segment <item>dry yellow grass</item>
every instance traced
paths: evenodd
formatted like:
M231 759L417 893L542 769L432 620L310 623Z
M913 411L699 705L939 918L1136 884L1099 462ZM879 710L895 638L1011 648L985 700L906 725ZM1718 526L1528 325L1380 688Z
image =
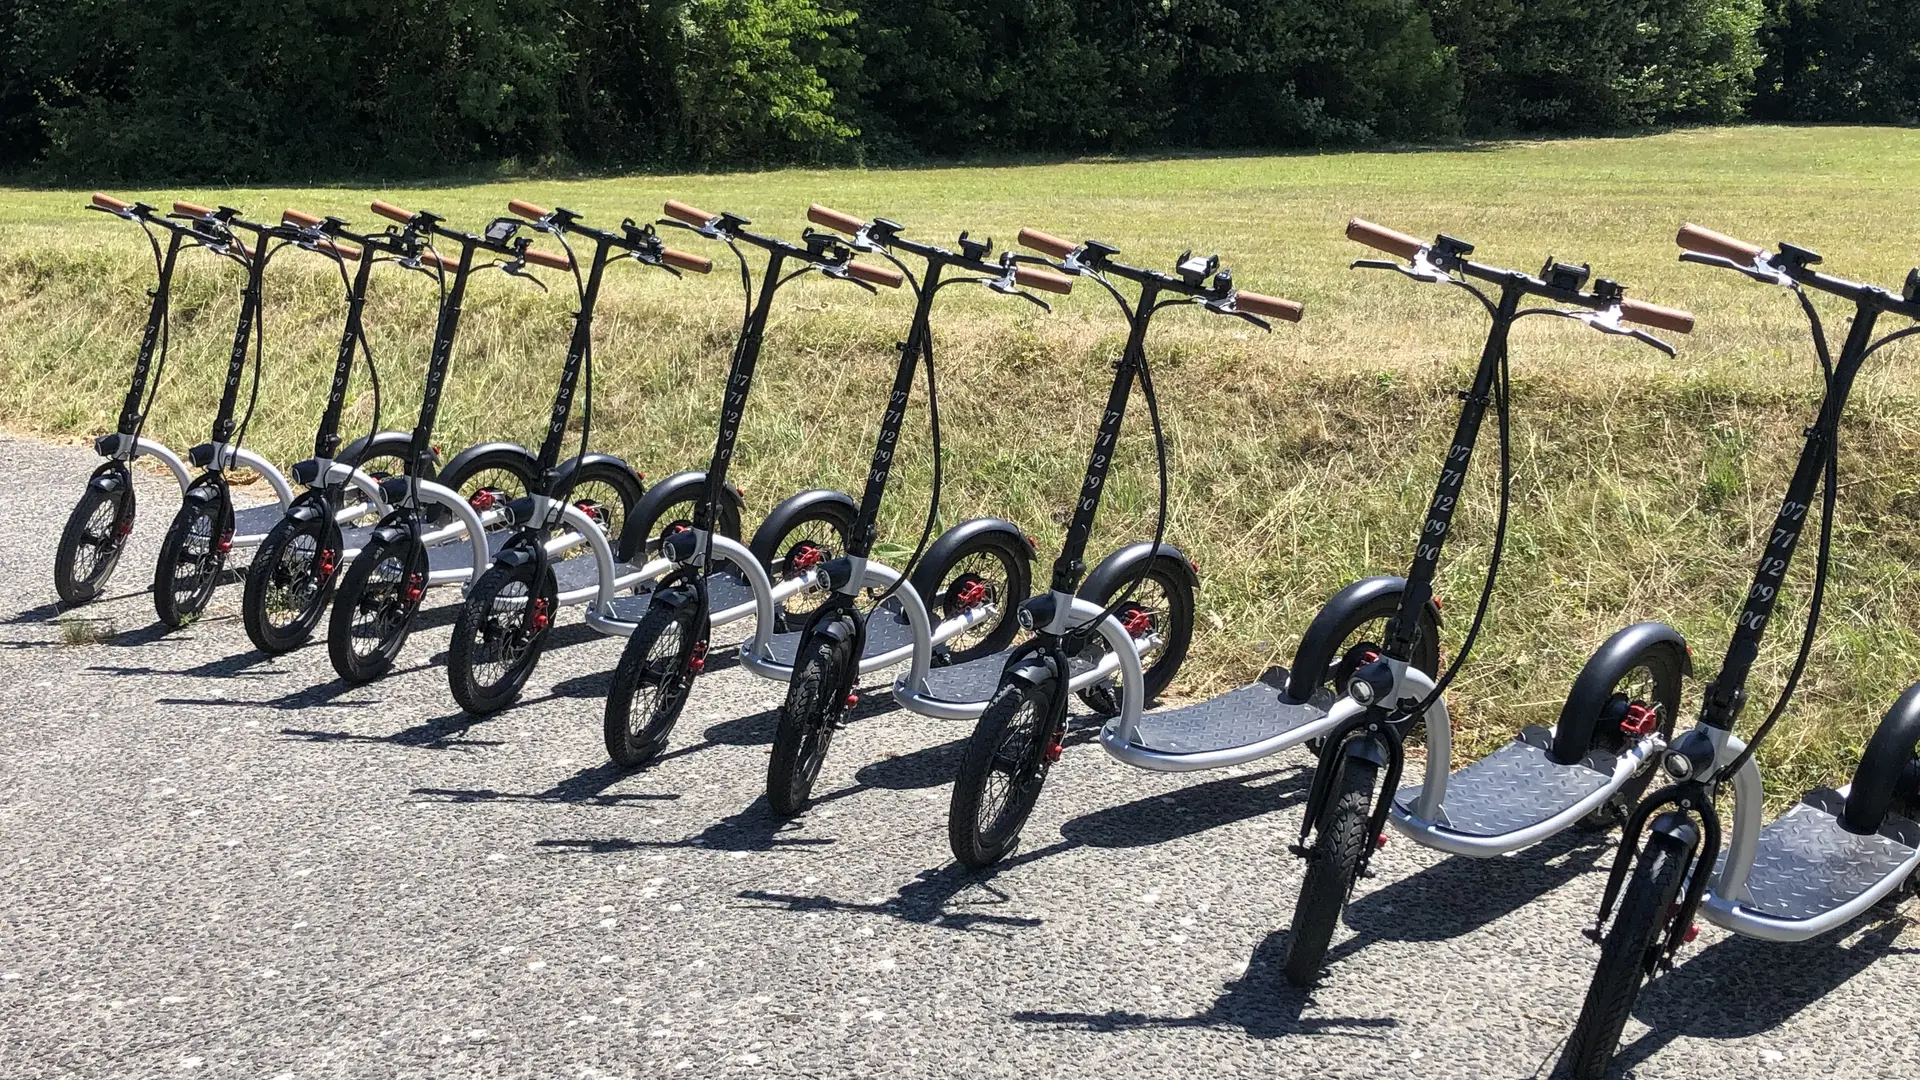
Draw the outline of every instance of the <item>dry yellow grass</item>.
M1788 238L1826 253L1833 272L1893 284L1920 254L1905 231L1920 135L1902 130L1739 128L1630 139L1506 144L1463 151L1083 163L1032 167L771 173L358 190L121 192L155 201L181 197L275 214L285 204L368 222L368 196L424 206L476 227L514 196L570 207L601 223L650 218L666 196L747 214L765 229L796 235L809 201L902 220L917 237L1010 236L1022 225L1117 243L1127 259L1164 266L1186 248L1220 251L1244 287L1305 300L1307 321L1269 335L1196 312L1167 312L1151 344L1173 450L1172 538L1202 565L1201 636L1174 693L1191 696L1245 679L1286 656L1324 596L1355 576L1403 570L1485 321L1476 304L1455 292L1344 268L1363 252L1340 236L1352 214L1425 236L1442 231L1478 242L1482 260L1533 269L1551 253L1627 283L1638 298L1695 309L1701 325L1675 360L1571 324L1523 324L1515 339L1514 513L1504 574L1483 641L1453 700L1463 755L1507 736L1520 722L1549 722L1586 653L1623 622L1670 619L1693 640L1703 682L1715 667L1819 389L1798 309L1784 292L1675 261L1674 226L1690 219L1763 243ZM1798 703L1762 758L1775 797L1845 776L1877 716L1920 672L1913 567L1920 502L1920 418L1907 346L1875 362L1860 384L1843 436L1841 521L1826 620ZM1123 332L1108 301L1085 289L1048 314L985 294L948 295L935 325L949 456L945 521L998 513L1034 532L1051 558ZM8 191L0 207L0 313L9 346L0 365L0 423L48 435L88 435L112 426L151 274L131 227L81 210L84 192ZM756 510L805 485L853 487L861 476L909 300L820 281L784 293L756 388L736 472ZM680 281L625 265L612 273L598 313L596 442L654 476L705 462L739 298L729 274ZM493 275L472 290L439 441L534 437L541 428L566 335L567 289L547 295ZM332 354L341 306L330 266L294 252L276 267L268 295L269 378L250 439L279 459L305 455ZM234 269L199 257L179 277L173 364L152 429L172 445L204 439L237 299ZM426 281L391 271L378 277L367 319L388 384L388 427L409 426L434 299ZM1455 646L1475 599L1491 532L1494 461L1491 423L1440 581ZM1150 531L1154 488L1142 409L1095 531L1099 551ZM1813 545L1807 545L1753 686L1752 722L1764 713L1794 647ZM916 536L929 474L923 424L895 479L882 535L899 544Z

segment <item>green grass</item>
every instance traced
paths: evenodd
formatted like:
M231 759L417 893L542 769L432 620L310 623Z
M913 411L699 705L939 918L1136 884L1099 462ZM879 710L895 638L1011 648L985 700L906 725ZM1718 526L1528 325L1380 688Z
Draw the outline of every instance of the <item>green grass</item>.
M668 196L748 215L765 229L796 235L809 201L899 219L917 236L948 240L962 228L1006 241L1023 225L1116 243L1130 259L1162 267L1183 250L1220 251L1243 287L1305 300L1307 321L1269 334L1193 311L1167 312L1150 343L1173 449L1172 539L1199 560L1204 581L1200 638L1174 693L1192 696L1238 682L1289 656L1298 634L1331 590L1359 575L1403 571L1485 322L1460 293L1345 268L1361 251L1340 234L1352 214L1425 236L1442 231L1477 242L1482 260L1534 269L1551 253L1627 283L1636 297L1696 310L1701 326L1674 360L1570 324L1535 320L1515 332L1514 512L1508 562L1482 642L1453 699L1462 755L1486 748L1525 722L1550 723L1584 656L1616 627L1638 618L1670 619L1694 641L1703 680L1713 673L1818 392L1815 364L1792 298L1735 276L1676 263L1672 232L1689 219L1762 243L1788 238L1826 253L1836 273L1895 285L1920 252L1906 232L1920 137L1902 130L1752 128L1688 131L1640 139L1501 144L1463 151L1249 157L890 171L806 171L387 189L118 192L156 202L181 197L275 214L285 204L368 222L368 196L424 207L476 226L517 196L573 208L600 223L651 218ZM1844 434L1842 520L1826 619L1798 703L1762 757L1775 798L1845 776L1878 715L1920 672L1913 563L1920 550L1920 414L1908 347L1894 348L1862 377ZM944 520L998 513L1036 534L1051 559L1123 335L1110 303L1086 288L1047 314L985 293L952 295L935 317L949 466ZM0 424L56 437L88 435L112 427L152 271L130 226L81 210L84 192L13 191L0 198ZM757 511L805 485L857 488L910 300L817 281L782 294L735 471ZM705 463L739 299L730 275L682 281L626 265L612 272L598 315L598 443L653 476ZM448 447L487 437L532 440L543 427L571 300L492 275L474 285L439 434ZM269 374L250 440L281 460L305 455L338 332L339 301L330 266L295 252L276 265L268 293ZM175 355L152 431L174 446L204 439L237 301L233 267L191 258L177 283ZM388 381L388 427L408 427L431 320L430 284L395 271L378 278L367 320ZM1439 583L1455 648L1471 612L1491 535L1494 460L1490 425ZM1095 534L1099 552L1151 530L1153 484L1143 410L1134 420ZM1754 680L1750 724L1764 714L1794 649L1812 551L1808 544ZM898 544L916 536L929 476L923 425L912 423L882 532Z

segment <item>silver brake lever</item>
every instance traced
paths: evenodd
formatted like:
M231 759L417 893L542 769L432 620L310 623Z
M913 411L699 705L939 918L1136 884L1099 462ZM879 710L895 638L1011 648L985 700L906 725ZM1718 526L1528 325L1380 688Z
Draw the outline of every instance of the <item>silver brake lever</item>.
M1798 284L1788 275L1764 262L1764 253L1751 264L1741 264L1725 257L1687 251L1679 255L1680 261L1734 270L1763 283L1792 288Z
M1002 294L1021 298L1035 304L1050 313L1053 309L1049 303L1018 287L1009 271L1008 275L982 282L990 289Z
M1592 328L1608 334L1628 337L1653 347L1670 357L1676 356L1676 348L1646 331L1624 324L1620 307L1615 306L1602 311L1554 312L1563 316L1580 321Z

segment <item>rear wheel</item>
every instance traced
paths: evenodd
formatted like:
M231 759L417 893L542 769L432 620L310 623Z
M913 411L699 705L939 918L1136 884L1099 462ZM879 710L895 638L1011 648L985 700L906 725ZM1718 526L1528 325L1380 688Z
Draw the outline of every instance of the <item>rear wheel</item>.
M1639 857L1614 919L1602 942L1601 956L1578 1020L1560 1062L1560 1073L1575 1080L1601 1080L1607 1073L1637 995L1655 966L1683 880L1688 849L1674 838L1654 834Z
M804 812L837 728L842 724L849 702L840 689L849 684L849 665L853 663L851 640L839 640L822 632L811 635L798 659L775 734L767 777L767 797L774 812L784 817Z
M438 476L437 482L452 490L482 514L498 505L529 496L535 483L534 461L523 452L501 448L485 452ZM442 507L428 506L430 525L442 525L448 512ZM489 525L489 529L508 527L503 520Z
M61 601L71 606L98 598L111 576L124 549L126 536L133 526L133 492L129 489L108 490L89 484L71 513L61 535L55 558L55 588Z
M1647 732L1657 732L1666 742L1672 740L1684 677L1677 651L1669 645L1648 646L1632 658L1627 669L1616 682L1596 724L1590 746L1616 755L1624 753ZM1583 822L1590 827L1610 827L1624 818L1654 779L1655 766L1651 760L1606 804Z
M1059 755L1061 733L1052 729L1051 717L1058 686L1050 676L1033 683L1016 676L1003 682L990 700L967 743L951 799L949 817L949 844L956 859L967 868L980 869L997 863L1016 847L1020 833L1037 802L1051 764Z
M1031 594L1031 553L1022 539L998 530L976 533L955 549L948 561L925 579L917 572L915 579L937 581L935 595L924 597L937 623L988 607L992 612L937 646L946 663L959 664L1005 650L1018 632L1016 610Z
M359 684L375 680L390 671L411 630L411 622L427 586L428 565L425 552L411 535L404 533L392 541L372 537L342 577L329 622L329 657L337 673L348 682Z
M248 636L257 648L270 655L282 655L304 644L316 626L332 593L340 552L329 541L330 528L326 520L285 517L272 528L255 553L247 574L242 605L243 620Z
M555 614L556 600L552 574L542 574L532 560L512 565L496 564L485 572L471 590L453 628L448 661L449 684L455 700L469 713L481 715L499 711L517 699L538 661Z
M1171 555L1159 554L1149 564L1145 574L1127 601L1115 610L1116 617L1135 639L1157 640L1141 653L1145 692L1144 708L1157 699L1176 675L1190 646L1197 603L1187 572ZM1098 716L1111 717L1120 713L1120 684L1117 676L1079 691L1080 700ZM1129 576L1088 599L1104 608L1125 593L1133 578ZM1105 639L1095 635L1082 656L1095 664L1109 651Z
M751 550L768 572L774 586L799 578L818 566L845 553L853 525L851 509L842 502L815 502L788 516L770 516L754 534ZM775 633L800 630L826 597L824 591L802 590L779 601L774 611Z
M168 529L157 560L153 588L156 612L162 623L171 628L183 627L202 612L211 596L225 562L225 547L230 537L223 527L221 509L218 499L190 499L185 501Z
M695 613L691 607L651 606L627 641L612 677L603 716L603 733L609 758L618 765L633 768L649 764L664 748L685 705L695 673L692 669L697 643L693 640Z
M1285 977L1294 985L1308 988L1319 981L1332 936L1357 879L1361 860L1372 838L1366 834L1373 805L1377 766L1362 758L1342 754L1337 775L1321 816L1292 919L1284 965Z

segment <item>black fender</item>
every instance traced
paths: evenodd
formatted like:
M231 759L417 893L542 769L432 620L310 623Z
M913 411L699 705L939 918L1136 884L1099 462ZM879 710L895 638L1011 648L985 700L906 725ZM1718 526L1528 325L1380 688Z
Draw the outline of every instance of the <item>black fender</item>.
M92 473L88 482L88 488L109 493L126 492L130 499L134 490L130 470L123 460L111 459L101 463Z
M1169 558L1180 567L1181 574L1189 588L1199 591L1200 580L1191 560L1172 544L1161 542L1156 550L1151 541L1141 541L1120 548L1105 557L1085 579L1079 589L1079 595L1094 600L1124 587L1156 554Z
M317 490L309 489L296 496L286 511L285 517L303 523L325 519L331 522L333 509L329 500Z
M1335 654L1354 626L1393 613L1406 586L1405 578L1396 576L1378 576L1351 583L1334 594L1313 618L1296 649L1284 700L1297 704L1306 702L1338 658ZM1439 606L1429 599L1428 610L1436 625L1440 624ZM1299 680L1303 673L1307 681Z
M812 489L789 496L770 510L757 529L748 547L764 568L771 571L774 560L785 553L772 550L797 520L810 514L822 513L837 525L841 533L850 540L857 515L857 507L853 499L843 492L827 489Z
M1019 549L1025 551L1030 566L1035 552L1032 541L1014 525L1001 519L984 517L967 520L955 525L941 534L927 547L909 580L909 585L930 609L936 602L944 572L960 548L978 536L996 532L1003 532L1017 539Z
M1870 739L1856 768L1841 819L1842 825L1850 832L1862 835L1875 834L1898 803L1913 799L1920 791L1920 765L1915 758L1916 747L1920 745L1920 684L1915 684L1902 693L1883 718Z
M841 700L853 693L859 678L859 659L863 656L867 632L866 618L848 594L834 593L811 613L804 625L796 648L794 668L797 674L800 659L810 647L816 635L847 644L852 661L842 673L841 685L827 688L831 700Z
M547 566L548 556L536 530L521 528L504 543L493 559L492 566L516 567L526 565L532 565L543 570Z
M359 463L368 459L391 456L404 461L408 460L412 444L411 434L389 430L354 438L336 453L335 460L352 467L358 467ZM432 480L439 473L440 457L436 450L429 446L418 459L416 473L421 479Z
M536 477L538 460L528 449L516 443L503 441L497 441L477 444L458 451L439 471L441 475L459 477L471 467L474 460L487 453L508 453L524 458L527 477Z
M647 488L628 520L641 527L635 530L635 549L630 556L623 552L626 544L622 544L624 562L641 554L639 545L651 538L655 524L669 505L701 497L706 481L706 473L702 470L687 470L669 476ZM740 540L745 507L742 495L734 485L727 483L721 489L721 504L716 508L715 533L735 540Z
M560 463L555 470L555 483L552 490L563 490L570 485L571 477L582 468L591 465L604 465L614 467L634 477L639 489L644 493L644 482L639 473L624 460L612 454L594 452L568 459Z
M1614 686L1627 674L1637 657L1649 650L1670 649L1683 678L1692 674L1691 659L1683 633L1664 622L1648 621L1630 625L1614 633L1592 654L1579 673L1564 703L1556 726L1550 757L1564 766L1579 762L1592 749L1595 730L1602 718ZM1669 706L1669 721L1677 710Z
M646 492L643 477L624 460L611 454L591 453L566 460L556 467L552 484L547 490L557 492L570 492L576 475L584 468L598 466L616 470L631 481L630 488L621 492L624 504L621 508L621 533L608 538L614 548L614 556L617 562L631 562L638 554L644 540L641 530L629 528L635 513Z

